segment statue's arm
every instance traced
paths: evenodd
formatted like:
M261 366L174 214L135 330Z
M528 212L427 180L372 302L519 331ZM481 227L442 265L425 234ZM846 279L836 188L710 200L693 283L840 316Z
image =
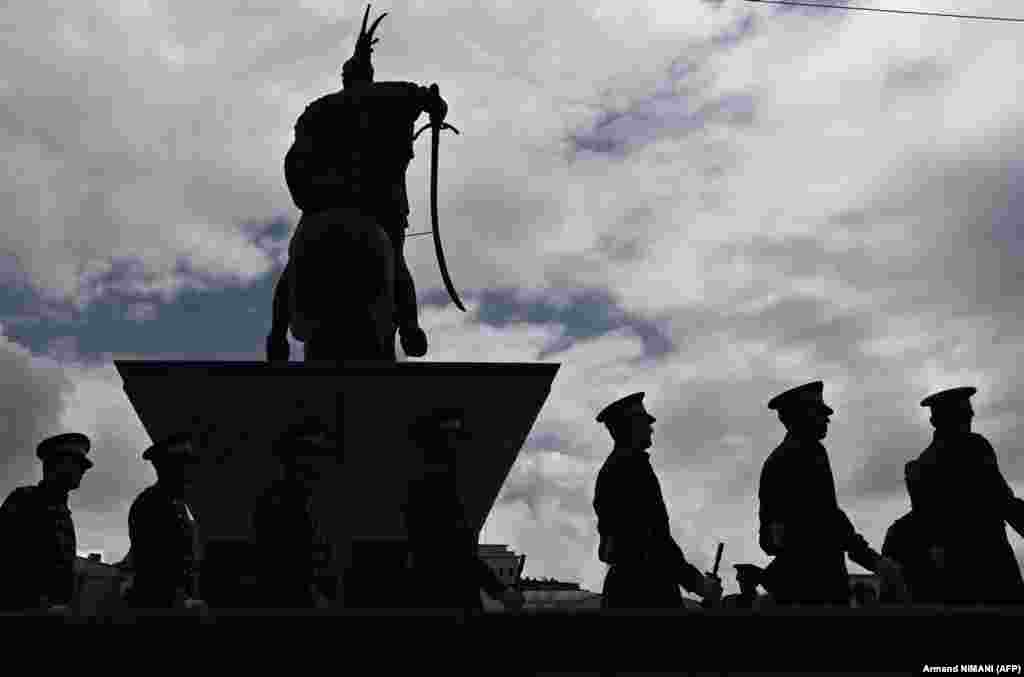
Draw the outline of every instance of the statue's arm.
M430 115L432 120L444 120L448 111L448 107L447 103L440 94L438 88L424 87L421 86L417 88L417 95L419 112L425 112Z
M315 173L315 148L312 135L310 130L312 126L311 120L312 115L308 110L297 122L295 128L295 137L293 143L286 154L284 165L286 183L294 202L298 208L304 211L312 206L310 193Z
M271 329L267 338L267 361L287 361L289 356L289 349L287 335L290 319L290 307L291 261L289 261L282 272L275 289L273 301Z

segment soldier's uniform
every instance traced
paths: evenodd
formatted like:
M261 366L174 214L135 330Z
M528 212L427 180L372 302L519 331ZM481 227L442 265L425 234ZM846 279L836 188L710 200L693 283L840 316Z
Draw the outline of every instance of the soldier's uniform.
M26 610L48 605L71 605L75 595L76 532L65 493L50 487L44 481L32 486L24 486L14 489L0 508L0 540L9 554L0 563L0 609L7 611ZM78 456L86 470L94 464L86 457L91 445L89 438L79 433L70 433L48 438L37 446L37 456L44 461L57 453Z
M1008 522L1018 533L1024 535L1024 502L1015 496L1001 473L993 446L981 435L973 432L941 431L937 429L931 443L918 458L921 475L921 521L927 545L943 547L945 564L940 575L943 601L952 604L988 603L993 604L1024 603L1024 587L1019 566L1007 538L1005 526ZM922 401L921 406L941 409L965 401L977 391L973 388L956 388L931 395Z
M144 489L134 501L129 512L130 555L134 572L132 586L127 596L127 601L132 607L151 608L174 608L184 600L199 598L200 537L198 524L188 504L182 497L176 496L158 482L154 485ZM194 463L198 457L191 451L172 452L186 437L177 435L151 446L143 455L143 459L158 462L171 453L182 453L181 463Z
M887 603L906 601L918 604L936 604L942 601L941 583L937 578L937 574L929 556L928 547L923 531L919 513L912 510L899 518L888 528L883 544L882 555L890 557L901 565L907 598L902 600L892 591L883 590L880 601Z
M259 550L261 605L273 608L312 608L316 606L315 590L328 601L334 601L337 591L337 575L332 568L334 559L332 545L323 533L313 510L311 489L300 482L286 477L276 481L261 496L253 516L253 525ZM286 454L329 456L337 447L312 439L321 430L312 426L304 426L289 432L288 439L278 443L275 450L284 463Z
M833 474L825 447L818 440L797 438L789 432L765 461L760 478L759 494L760 544L763 551L774 558L765 571L764 586L779 604L822 604L849 605L850 592L846 556L867 569L874 570L879 556L855 529L848 517L838 504ZM821 399L823 384L819 381L787 391L769 401L769 408L777 410L792 406L821 406L832 412ZM783 550L776 550L769 528L774 522L784 525Z
M629 450L616 447L605 461L598 473L593 504L597 516L600 539L599 559L610 566L604 582L601 605L605 608L681 608L682 602L679 584L692 591L700 589L703 577L700 571L687 561L681 549L672 536L668 514L658 480L651 465L649 452ZM607 406L597 417L598 422L614 421L628 408L642 402L643 393L636 393Z
M495 599L500 599L506 587L478 554L478 535L468 521L465 509L459 497L454 467L425 471L410 484L405 512L411 559L409 593L413 606L423 608L454 608L478 613L483 611L480 589ZM414 432L423 446L432 444L429 427L451 425L461 430L461 417L443 411L415 428ZM428 448L426 454L428 460L443 464L452 462L444 450L437 455L442 458L431 458L435 452ZM470 439L466 433L460 433L460 439Z
M920 479L919 466L916 461L909 461L905 467L906 485L911 504L911 511L897 519L888 529L883 543L882 554L899 563L902 569L903 589L883 583L880 599L882 603L910 602L917 604L935 604L941 601L940 585L928 549L920 514Z

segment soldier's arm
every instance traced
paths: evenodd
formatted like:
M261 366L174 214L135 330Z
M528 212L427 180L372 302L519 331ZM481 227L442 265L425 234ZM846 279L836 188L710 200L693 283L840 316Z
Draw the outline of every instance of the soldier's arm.
M1024 536L1024 501L1014 495L1013 491L1000 470L994 448L983 436L975 434L974 438L977 443L981 461L986 471L988 486L984 488L996 500L1004 519L1019 535Z
M904 550L904 537L901 533L901 529L905 528L902 522L897 521L887 529L882 548L881 556L890 558L905 567L907 559ZM894 582L883 576L880 581L881 585L879 600L882 603L901 602L909 599L905 581L900 585L895 585Z
M767 555L773 556L779 554L780 550L776 532L779 526L784 525L788 514L788 503L791 493L783 483L785 479L785 468L781 466L779 458L770 456L766 461L762 469L759 486L759 545Z
M842 509L838 508L837 518L838 522L838 529L842 539L843 546L851 560L870 571L877 571L879 555L862 535L858 533L848 516Z
M0 580L0 609L4 602L10 600L16 606L15 598L23 599L27 596L22 586L30 583L39 570L38 551L32 508L28 493L20 489L15 489L5 500L0 509L0 542L4 543L11 551L17 552L17 556L3 557L0 561L0 572L3 576Z
M129 513L129 535L134 567L137 575L141 573L150 584L168 585L174 577L174 571L177 563L174 550L173 537L174 523L165 513L161 506L149 496L144 494L133 503Z
M666 542L676 575L676 582L681 585L689 592L702 595L704 575L695 566L688 562L681 548L672 536L668 533Z
M638 560L644 556L647 546L649 524L639 506L639 499L643 498L642 490L633 477L624 473L622 466L609 468L599 476L595 492L594 506L605 551L600 553L602 560L609 564L630 560Z
M675 582L691 593L703 594L704 575L687 560L681 547L672 535L667 508L661 495L660 486L650 486L641 495L650 497L649 513L646 519L655 526L651 545L671 568L674 573ZM657 478L652 473L647 480L653 484L657 483Z

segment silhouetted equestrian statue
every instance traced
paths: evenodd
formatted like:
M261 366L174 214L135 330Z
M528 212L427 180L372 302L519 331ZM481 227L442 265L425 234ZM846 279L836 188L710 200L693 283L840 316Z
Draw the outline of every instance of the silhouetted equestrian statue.
M765 574L769 589L778 604L821 604L848 605L850 598L849 578L845 559L847 552L852 560L868 570L882 574L888 580L899 579L899 564L876 553L856 530L845 513L838 505L833 475L826 450L821 441L826 437L829 417L834 411L822 401L823 383L819 381L789 390L773 398L767 406L776 411L787 432L783 442L765 460L760 479L760 544L765 553L774 557Z
M653 418L643 405L644 393L639 392L614 402L600 412L595 420L606 425L614 441L614 447L598 473L593 504L598 519L599 559L610 566L603 587L601 607L611 609L669 609L682 607L679 585L715 604L721 597L721 583L717 576L702 573L687 560L671 533L669 518L658 481L650 462L650 454L646 451L651 445Z
M1005 524L1009 523L1019 534L1024 535L1024 501L1015 496L1000 471L994 449L985 437L970 430L974 414L969 398L977 392L974 387L961 387L932 394L921 402L922 406L931 408L930 420L935 430L932 442L919 457L921 518L933 563L940 569L942 601L951 604L1000 604L1024 602L1024 585L1019 567L1006 535Z
M290 326L294 338L305 343L306 360L395 360L394 336L397 330L405 353L419 358L427 353L427 337L419 325L415 287L403 254L409 211L405 173L413 156L414 124L422 112L429 113L432 133L431 212L435 247L444 283L456 307L465 310L448 274L440 240L437 215L437 161L440 131L454 128L444 122L448 107L436 84L426 88L410 82L374 82L371 60L375 29L386 14L378 17L367 31L368 5L353 56L343 65L343 90L323 96L307 106L295 125L295 140L285 158L285 178L293 200L303 213L289 248L290 259L275 289L272 326L267 341L268 360L288 360L289 350L286 335Z
M0 542L4 543L7 550L0 564L0 611L42 611L59 616L70 616L75 594L76 533L70 510L67 504L69 491L78 489L83 476L94 464L86 457L92 445L88 437L79 433L69 433L48 438L37 446L37 455L43 465L43 480L36 485L19 487L13 490L0 508Z
M931 557L922 518L919 492L920 480L920 464L914 459L905 464L905 479L911 510L896 520L887 531L883 545L882 554L898 562L902 568L903 576L902 585L883 585L879 601L886 604L904 602L919 604L940 604L943 595L937 570Z

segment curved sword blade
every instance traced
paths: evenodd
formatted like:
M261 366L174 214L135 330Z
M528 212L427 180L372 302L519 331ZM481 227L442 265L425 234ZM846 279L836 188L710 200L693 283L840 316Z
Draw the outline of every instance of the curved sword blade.
M435 249L442 278L449 296L458 309L465 312L466 310L450 277L445 259L439 232L438 207L437 195L438 189L438 167L439 141L442 124L432 124L431 190L431 212Z

